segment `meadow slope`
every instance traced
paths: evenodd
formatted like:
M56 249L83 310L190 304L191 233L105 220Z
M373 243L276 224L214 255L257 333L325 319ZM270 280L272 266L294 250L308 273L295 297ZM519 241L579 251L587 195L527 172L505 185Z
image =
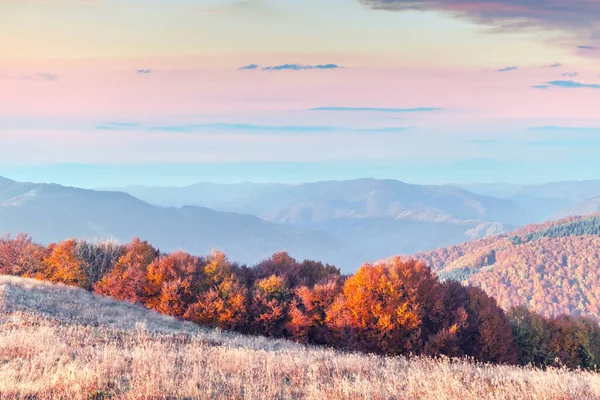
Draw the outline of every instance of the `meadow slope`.
M346 353L294 344L286 341L251 337L205 329L193 324L179 321L133 305L102 298L80 289L20 278L0 276L0 398L73 399L107 398L140 399L157 398L276 399L544 399L600 398L600 376L595 373L551 368L547 370L477 364L462 360L416 358L412 360Z

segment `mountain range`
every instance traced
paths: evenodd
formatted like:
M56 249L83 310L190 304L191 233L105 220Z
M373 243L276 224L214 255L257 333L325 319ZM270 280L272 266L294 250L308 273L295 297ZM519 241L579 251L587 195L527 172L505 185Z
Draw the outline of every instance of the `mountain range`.
M413 185L394 180L359 179L348 181L333 181L310 183L297 185L244 183L229 185L201 183L185 187L137 187L115 188L156 205L167 206L195 205L209 207L217 210L250 214L265 220L304 230L329 233L342 244L343 254L329 260L342 263L342 269L350 271L366 260L374 261L386 255L398 252L414 252L467 241L513 229L527 219L525 213L511 201L472 193L453 186Z
M180 249L198 254L209 253L214 247L225 251L232 259L244 263L254 263L277 251L286 250L296 257L316 259L336 265L346 272L352 272L363 262L381 259L393 254L412 254L458 244L512 231L525 224L597 210L598 201L590 198L600 195L600 181L568 182L523 186L504 184L473 185L460 187L456 185L415 185L393 180L364 179L308 183L299 185L246 183L232 184L201 183L185 187L129 187L98 190L87 190L51 184L26 183L0 178L0 233L26 232L43 243L62 240L67 237L86 238L114 238L125 243L135 236L149 240L165 251Z
M334 237L325 233L304 231L262 220L254 216L215 211L204 207L187 206L178 208L153 206L126 193L87 190L51 184L21 183L0 177L0 233L13 233L25 232L44 244L69 238L105 239L110 238L126 243L136 236L156 243L164 251L183 250L198 254L206 254L215 248L226 251L232 259L249 262L256 262L284 249L301 257L308 257L314 254L327 256L339 247Z
M525 220L525 215L512 201L473 193L454 186L414 185L395 180L359 179L346 181L327 181L295 185L277 184L256 184L252 183L230 184L201 183L185 187L126 187L112 189L129 193L138 198L156 205L169 206L197 205L227 211L252 214L273 222L299 224L349 218L353 219L384 218L413 219L428 220L448 216L463 220L481 220L517 224Z

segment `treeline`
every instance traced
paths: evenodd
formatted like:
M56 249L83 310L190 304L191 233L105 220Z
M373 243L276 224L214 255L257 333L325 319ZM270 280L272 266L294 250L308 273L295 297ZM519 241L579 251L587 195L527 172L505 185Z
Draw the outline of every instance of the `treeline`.
M353 276L342 276L336 267L311 260L299 262L286 253L278 253L252 267L230 263L223 253L215 252L203 258L182 252L162 253L147 242L135 239L128 245L68 240L45 247L34 243L25 234L14 238L0 239L0 273L36 278L79 287L120 300L141 304L162 313L208 326L249 334L286 338L304 343L389 355L423 354L433 356L470 357L483 362L532 364L540 366L563 364L571 367L594 368L600 359L600 330L595 322L579 317L545 318L521 308L512 310L507 314L481 289L462 285L452 280L441 282L423 262L395 258L378 265L364 264Z

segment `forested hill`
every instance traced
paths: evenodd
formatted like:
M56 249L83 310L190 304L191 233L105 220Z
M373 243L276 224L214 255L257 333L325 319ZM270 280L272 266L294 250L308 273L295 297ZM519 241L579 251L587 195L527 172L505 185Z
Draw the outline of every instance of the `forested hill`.
M452 279L478 286L497 299L500 305L506 309L516 305L527 305L544 315L557 315L561 313L580 314L600 319L600 213L582 217L572 217L537 225L529 225L514 232L410 256L424 261L436 271L441 279Z

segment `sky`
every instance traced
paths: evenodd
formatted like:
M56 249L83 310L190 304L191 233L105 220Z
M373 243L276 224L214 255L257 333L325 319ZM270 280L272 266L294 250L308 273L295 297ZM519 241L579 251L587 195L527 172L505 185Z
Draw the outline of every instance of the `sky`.
M199 182L299 182L370 177L389 178L422 184L506 182L521 183L600 178L600 0L0 0L0 175L17 180L58 183L91 188L133 185L184 185Z

